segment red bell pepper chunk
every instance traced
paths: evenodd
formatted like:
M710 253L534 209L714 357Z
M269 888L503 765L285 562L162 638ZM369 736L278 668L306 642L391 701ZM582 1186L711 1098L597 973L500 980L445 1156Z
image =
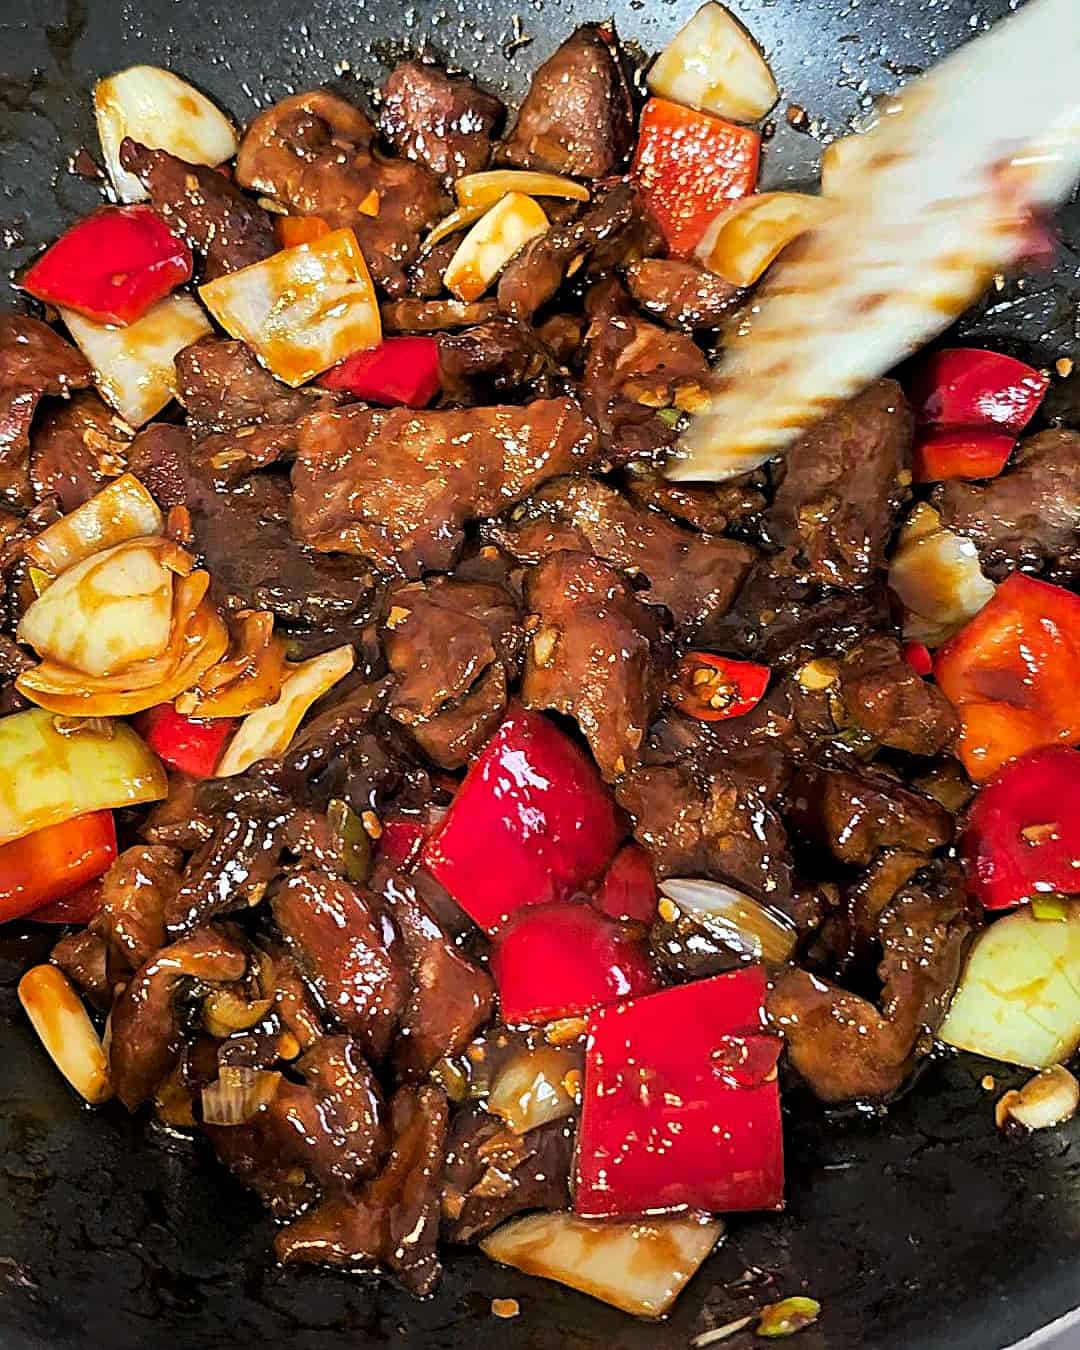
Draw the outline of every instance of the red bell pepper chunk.
M588 1018L589 1037L578 1148L575 1207L579 1215L598 1218L624 1217L685 1207L717 1213L783 1207L783 1150L776 1066L781 1040L765 1030L766 975L762 967L753 966L600 1009Z
M933 670L933 657L925 643L910 640L903 645L902 653L905 661L917 674L923 677L930 675Z
M706 652L692 651L683 656L677 665L672 682L672 696L677 708L684 713L704 721L724 720L742 715L751 710L762 699L770 679L770 667L720 656Z
M1012 433L983 427L955 428L924 428L917 437L913 452L913 478L916 483L937 482L952 479L986 479L996 477L1005 466L1016 444L1016 438Z
M134 725L148 745L167 766L196 778L212 778L225 746L238 724L238 719L228 718L198 720L182 715L170 704L160 704L141 713L134 719Z
M377 347L355 353L323 376L321 383L329 389L347 391L367 402L390 406L425 407L441 389L438 344L434 338L423 336L387 338Z
M100 909L104 894L103 880L99 877L70 894L33 911L25 917L34 922L57 924L86 924Z
M159 215L148 205L106 207L76 224L45 252L23 275L21 287L39 300L72 309L96 321L120 325L130 324L192 275L192 253L186 242L172 233Z
M685 257L691 255L714 218L730 204L752 192L757 181L761 139L756 131L654 96L643 108L632 170L673 254Z
M416 817L399 816L386 819L382 822L382 832L378 841L378 858L395 870L409 871L418 860L427 835L427 827L423 821Z
M970 777L978 783L987 779L1011 759L1043 746L1080 743L1080 702L1076 695L1080 656L1080 596L1062 588L1015 572L1000 585L991 600L937 654L934 671L937 682L962 719L959 754Z
M1028 425L1041 403L1049 383L1048 377L1025 363L1000 353L970 348L950 348L933 353L921 360L910 385L910 397L923 423L956 427L995 427L1016 436Z
M1007 764L974 798L959 844L968 880L968 890L989 910L1003 909L1055 892L1080 894L1080 752L1062 746L1033 751Z
M660 986L642 941L629 937L623 927L587 906L574 902L523 909L510 921L491 955L491 967L499 993L502 1017L508 1025L542 1024L558 1018L580 1015L591 1009L627 997L651 993Z
M75 892L104 873L117 857L116 833L112 812L108 810L86 814L36 831L0 846L0 922L26 915Z
M493 934L518 908L564 900L595 882L605 870L624 831L612 797L590 758L546 717L515 706L469 770L447 814L424 847L423 863L476 923Z
M613 860L592 899L593 904L600 912L620 921L632 921L650 925L655 921L659 896L654 868L649 854L636 843L623 845Z

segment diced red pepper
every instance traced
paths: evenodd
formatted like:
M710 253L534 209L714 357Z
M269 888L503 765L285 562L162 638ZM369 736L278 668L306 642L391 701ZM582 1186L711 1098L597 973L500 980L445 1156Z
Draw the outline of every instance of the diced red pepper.
M35 922L58 924L86 924L100 909L104 894L103 880L99 877L70 894L32 911L26 917Z
M75 892L104 873L117 857L116 830L111 810L87 814L44 828L0 846L0 922L26 915Z
M643 109L632 170L673 254L685 257L691 255L714 218L730 204L753 191L757 181L761 139L756 131L660 98L650 98Z
M593 905L601 912L614 919L651 925L656 919L658 900L658 890L653 863L648 853L637 844L630 843L623 846L616 855L593 897Z
M1071 745L1080 742L1080 702L1077 698L1077 681L1080 670L1080 596L1062 588L1015 572L1000 585L988 604L938 652L934 670L937 682L961 717L960 756L971 779L983 782L1009 761L1033 749L1051 745Z
M782 1208L783 1198L783 1150L776 1065L782 1041L765 1030L764 1003L767 985L764 968L753 966L600 1009L588 1018L589 1036L578 1147L575 1210L586 1217L625 1217L680 1208L719 1212Z
M902 653L905 661L917 674L923 677L930 675L933 670L933 658L926 644L910 640L903 645Z
M442 388L437 341L424 335L386 338L379 346L352 355L324 375L321 382L327 388L347 391L368 402L389 406L425 407Z
M602 876L624 832L613 798L590 758L544 716L515 706L469 770L445 818L425 845L422 861L476 923L493 933L516 911L525 906L566 900Z
M282 248L289 248L312 242L331 232L330 227L326 221L316 216L287 216L277 215L274 222L275 235Z
M417 817L398 816L385 819L382 823L382 832L378 841L378 858L396 870L410 870L418 860L427 835L427 825Z
M724 720L742 715L753 709L765 693L771 674L769 667L694 650L683 656L677 665L672 684L672 696L677 709L702 721Z
M921 430L916 439L912 463L914 481L919 483L944 481L951 479L986 479L996 477L1005 466L1016 444L1016 438L1012 433L983 427L959 428L932 427Z
M1080 894L1080 751L1054 746L1026 754L1006 765L974 798L960 842L960 851L967 875L969 891L989 910L1003 909L1055 892Z
M1049 384L1048 377L1026 363L1000 353L972 348L949 348L930 354L921 360L910 383L910 397L922 421L933 425L957 427L995 427L1016 436L1026 427L1039 407Z
M628 936L623 926L578 902L526 908L510 921L491 955L491 967L499 993L502 1017L508 1025L541 1024L558 1018L574 1016L619 999L653 992L660 986L642 941Z
M227 742L238 725L236 718L195 719L179 714L171 704L160 704L141 713L134 720L134 725L147 744L167 766L196 778L212 777Z
M21 287L39 300L71 309L96 321L120 325L130 324L192 275L192 253L186 242L172 233L162 218L148 205L106 207L76 224L45 252L23 275Z

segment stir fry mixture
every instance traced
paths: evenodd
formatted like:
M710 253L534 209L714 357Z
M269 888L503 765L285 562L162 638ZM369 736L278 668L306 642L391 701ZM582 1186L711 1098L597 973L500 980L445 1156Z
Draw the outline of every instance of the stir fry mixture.
M722 1214L783 1207L781 1087L831 1103L888 1103L928 1055L956 1047L1043 1072L998 1110L1014 1130L1055 1123L1076 1109L1077 1083L1062 1066L1080 1043L1080 855L1074 794L1080 793L1080 433L1036 420L1051 375L993 351L941 348L867 389L766 467L720 486L666 481L664 453L703 400L721 331L783 248L819 221L850 142L829 146L822 195L756 192L762 125L779 96L763 54L723 6L707 3L649 68L636 68L609 25L583 25L540 67L516 117L469 79L417 58L394 68L366 111L325 88L285 98L239 133L205 97L171 72L139 66L101 80L94 95L111 203L69 229L18 280L44 317L0 316L0 672L0 915L62 925L50 962L26 973L19 996L47 1051L77 1091L196 1135L271 1209L279 1260L382 1270L419 1295L437 1288L442 1244L464 1243L647 1317L663 1314L720 1237ZM790 1331L814 1314L804 1306L772 1319Z

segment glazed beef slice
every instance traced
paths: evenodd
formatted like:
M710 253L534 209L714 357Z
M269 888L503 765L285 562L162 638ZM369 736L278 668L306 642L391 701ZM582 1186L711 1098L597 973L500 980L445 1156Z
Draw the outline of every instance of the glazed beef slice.
M492 137L503 117L503 106L499 100L481 90L469 78L448 76L437 64L412 60L397 65L383 84L379 128L399 153L426 165L434 173L449 180L484 169L490 156Z

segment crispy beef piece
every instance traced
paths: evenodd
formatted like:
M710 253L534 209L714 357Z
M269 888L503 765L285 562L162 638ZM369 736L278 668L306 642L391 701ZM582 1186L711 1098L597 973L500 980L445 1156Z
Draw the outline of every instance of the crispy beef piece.
M491 1017L495 986L487 972L466 958L454 945L419 892L413 879L398 873L382 874L374 879L388 905L401 936L412 977L412 990L404 1009L391 1057L395 1071L401 1079L421 1079L441 1058L461 1053L479 1028Z
M955 480L939 485L934 491L932 502L941 512L944 525L971 539L977 546L985 572L999 580L1015 569L1035 570L1071 548L1075 551L1080 530L1080 432L1054 428L1023 441L1007 471L982 485Z
M290 424L324 404L333 402L333 394L317 389L292 389L278 380L259 363L253 351L242 341L211 336L202 339L181 351L176 358L178 396L186 411L188 428L197 440L215 433L233 432L255 424Z
M597 453L596 437L574 400L564 398L533 402L523 407L505 406L456 411L373 410L360 405L308 417L300 428L300 453L293 471L293 526L298 538L322 551L340 550L368 557L378 568L414 577L428 570L448 570L461 543L465 523L516 503L550 477L589 465Z
M240 981L247 969L247 955L236 941L210 925L196 928L185 937L151 956L133 975L113 1005L109 1059L110 1076L118 1098L132 1111L151 1096L177 1063L184 1040L176 998L189 980L212 985Z
M444 1093L434 1086L400 1088L390 1103L391 1154L381 1173L354 1195L329 1198L277 1234L274 1252L282 1262L323 1263L348 1267L377 1264L384 1266L415 1294L431 1293L442 1272L437 1255L439 1220L439 1184L443 1166L449 1109Z
M210 839L214 831L215 822L211 815L200 808L196 802L197 780L181 774L170 774L168 796L153 805L139 829L140 836L149 844L170 846L186 852L193 852Z
M886 746L930 757L950 747L959 729L959 720L952 706L936 685L920 678L905 660L900 643L891 637L880 635L867 638L849 653L840 667L840 691L847 711L854 724Z
M415 161L385 157L373 146L374 128L362 111L324 89L290 96L257 116L247 129L237 157L236 175L240 185L272 196L299 214L321 216L332 228L353 227L375 281L393 296L403 295L406 287L404 269L418 253L421 232L447 214L451 206L434 173ZM359 210L373 192L378 194L379 212L374 217Z
M113 968L137 970L165 944L165 914L167 905L174 899L181 880L179 872L180 855L176 849L160 845L135 845L122 852L104 876L101 905L89 926L108 943Z
M641 467L633 467L625 475L625 487L630 496L643 505L663 512L681 522L706 533L722 533L732 525L759 514L766 504L758 475L750 475L730 483L702 486L669 482L658 472Z
M398 64L383 83L378 128L399 153L419 162L447 181L484 169L490 157L492 140L505 114L502 103L466 77L451 77L433 63L411 60Z
M499 150L499 158L518 167L544 169L594 180L615 173L631 147L633 132L633 106L628 75L616 36L610 28L589 24L580 26L537 71L519 112L513 131Z
M408 333L427 333L453 330L483 323L494 318L499 311L495 300L483 300L469 303L451 299L404 299L381 305L382 330L387 334Z
M270 215L226 176L215 168L189 163L160 149L149 148L126 136L120 147L121 166L138 177L145 187L158 214L204 258L204 278L208 281L261 261L278 250Z
M908 469L914 422L901 388L892 380L882 380L831 414L795 444L781 461L783 477L766 520L768 538L777 548L794 550L798 571L806 580L827 586L852 587L864 584L884 565L886 549L904 493L901 477Z
M576 719L606 780L612 781L638 762L645 733L658 710L670 667L670 648L658 621L656 609L641 601L625 577L612 566L587 553L559 551L531 571L526 584L526 603L537 621L527 648L522 696L527 708L555 710Z
M51 963L59 967L95 1007L104 1010L111 1006L113 995L113 987L108 974L108 946L104 939L87 928L68 934L55 944L50 957Z
M681 259L647 258L630 264L625 271L626 284L635 302L648 313L671 327L689 331L718 328L744 299L746 293L693 262Z
M942 805L909 788L881 770L852 762L847 768L803 767L790 784L787 819L808 842L828 848L840 862L867 865L881 849L900 848L927 855L951 842L954 830L953 817Z
M256 904L278 871L283 844L284 814L265 819L227 812L218 817L212 838L189 859L179 890L167 900L165 911L167 933L175 938L212 917Z
M516 1214L532 1209L557 1210L570 1208L569 1175L572 1164L575 1132L573 1122L555 1119L520 1136L480 1106L470 1106L456 1113L452 1122L443 1177L442 1234L446 1240L457 1243L473 1243Z
M758 791L721 770L708 771L689 759L667 764L641 764L631 770L617 787L615 796L634 821L634 837L650 852L659 877L709 877L727 882L781 908L791 898L792 880L785 833L779 819Z
M305 1082L281 1081L275 1098L248 1123L237 1126L203 1126L222 1162L243 1182L253 1187L279 1218L291 1214L314 1198L316 1184L325 1193L338 1193L376 1172L387 1146L382 1095L357 1043L341 1035L320 1038L295 1065Z
M614 489L592 478L560 478L544 486L526 503L521 516L486 527L491 538L521 562L534 564L558 549L587 550L649 584L640 593L643 599L668 607L678 627L693 631L712 615L723 615L732 603L757 553L748 544L686 531L659 514L635 504Z
M448 402L486 404L509 396L548 397L554 390L554 362L551 354L533 328L510 319L497 318L488 322L439 339L439 362L444 397Z
M94 392L80 393L67 401L48 406L34 424L30 444L30 477L36 500L56 499L63 514L70 512L94 495L111 479L122 473L126 465L125 454L131 431Z
M609 280L592 289L585 304L591 321L586 334L586 359L581 389L582 407L599 429L605 448L622 457L644 454L673 442L675 430L656 416L656 409L687 398L703 397L709 368L704 354L688 335L668 331L638 316L618 281Z
M272 900L273 915L299 968L305 974L331 1016L375 1059L381 1059L387 1052L410 989L406 957L393 924L383 909L342 879L308 870L290 875L275 891Z
M973 926L958 868L948 867L932 887L905 886L883 915L878 930L884 954L878 971L883 986L878 1006L799 968L790 968L778 978L768 997L768 1014L784 1035L790 1060L818 1097L829 1103L885 1097L898 1090L918 1059L930 1049L932 1035L945 1014L961 969L964 954Z

